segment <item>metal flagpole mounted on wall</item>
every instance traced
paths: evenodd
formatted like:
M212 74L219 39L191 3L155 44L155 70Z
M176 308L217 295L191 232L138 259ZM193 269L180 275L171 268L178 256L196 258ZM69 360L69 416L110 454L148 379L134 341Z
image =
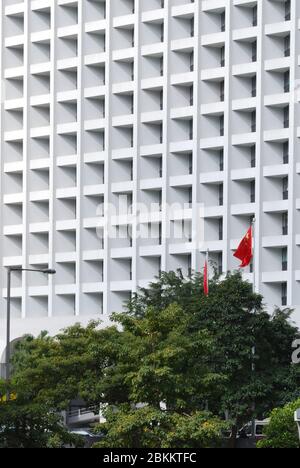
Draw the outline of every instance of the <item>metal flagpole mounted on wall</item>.
M256 218L254 217L252 221L252 259L253 281L253 294L257 293L256 292L256 256L255 258L256 250L256 243L255 245L256 237ZM255 362L256 348L255 343L252 349L252 371L253 377L254 379L255 367ZM255 437L256 433L256 421L255 416L253 416L252 425L252 434L253 438ZM253 413L255 413L256 407L255 401L253 401Z
M240 271L245 268L252 264L252 291L254 295L256 292L256 240L256 231L255 227L256 223L255 215L251 221L251 225L248 230L245 237L243 238L234 255L234 257L238 258L242 262L240 266ZM252 381L255 377L255 364L256 348L255 342L251 350L251 371ZM252 435L255 436L256 423L255 418L253 415L252 426ZM255 415L256 404L254 398L252 407L253 413ZM252 311L253 315L255 313L254 308Z
M256 292L256 260L255 253L256 255L255 247L256 235L255 237L256 231L256 218L254 217L252 221L252 256L253 284L253 294L257 293ZM252 350L253 357L255 357L256 352L256 348L254 346ZM255 364L253 360L252 367L253 372L255 372Z
M251 224L252 224L252 260L253 278L253 293L257 292L256 291L256 273L255 269L256 265L255 250L256 232L256 218L254 217Z

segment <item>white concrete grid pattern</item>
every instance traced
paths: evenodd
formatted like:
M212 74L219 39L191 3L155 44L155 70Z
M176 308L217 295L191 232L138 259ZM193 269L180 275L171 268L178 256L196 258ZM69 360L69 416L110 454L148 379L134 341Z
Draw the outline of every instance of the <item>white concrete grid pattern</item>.
M203 268L205 252L209 248L211 258L222 272L238 268L233 253L254 215L256 219L256 286L270 304L298 306L300 302L300 126L299 111L300 89L300 2L296 0L42 0L32 1L2 0L1 8L1 266L50 267L58 270L55 277L16 273L13 277L12 303L14 319L27 319L29 324L44 318L46 323L68 317L69 322L101 317L122 309L123 304L138 287L148 284L159 272L181 268L184 274ZM133 234L120 239L110 238L97 208L104 202L117 206L125 194L129 205L157 203L159 208L143 220L145 225L154 224L159 232L157 239L141 239L136 235L139 228L136 218L124 218L120 230L129 227ZM199 229L198 204L203 204L204 242L200 249L191 239L176 239L166 234L184 220L192 233ZM168 204L184 205L180 219L167 218ZM2 294L0 314L5 317L6 279L3 268L0 280ZM244 276L252 281L251 269Z

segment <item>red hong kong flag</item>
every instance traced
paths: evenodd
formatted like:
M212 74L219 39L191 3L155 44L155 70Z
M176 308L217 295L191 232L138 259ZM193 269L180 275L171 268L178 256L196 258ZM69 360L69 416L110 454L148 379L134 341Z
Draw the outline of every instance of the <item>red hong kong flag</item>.
M209 294L209 286L208 269L208 263L207 258L205 263L204 270L204 292L205 296L208 296Z
M240 268L244 268L248 266L251 262L253 255L253 232L252 227L250 227L246 235L241 242L237 250L233 256L242 261L241 262Z

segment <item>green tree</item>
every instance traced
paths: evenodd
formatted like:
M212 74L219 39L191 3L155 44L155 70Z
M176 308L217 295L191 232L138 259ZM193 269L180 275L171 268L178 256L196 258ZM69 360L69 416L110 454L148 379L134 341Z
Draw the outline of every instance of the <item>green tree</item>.
M13 363L14 372L10 389L18 395L17 403L21 405L29 401L31 410L35 405L62 410L67 408L70 400L79 396L89 403L109 403L109 410L117 408L119 414L125 404L133 408L142 401L163 418L171 418L188 417L190 421L199 416L197 412L199 408L204 409L206 394L213 394L217 398L226 379L210 370L210 363L215 352L214 341L205 330L190 330L189 312L174 304L159 312L150 306L142 319L121 314L114 315L113 319L118 326L100 330L95 322L84 328L77 325L52 338L43 333L37 340L29 337L19 344ZM148 410L133 412L141 420ZM207 438L213 425L213 420L207 427ZM203 428L203 441L205 426L209 421L207 414ZM136 438L137 434L131 436Z
M7 402L3 401L0 404L0 448L60 448L66 446L81 447L85 444L82 438L70 434L64 427L62 423L62 417L47 405L25 400L17 395L16 398ZM4 383L0 383L0 395L5 395L9 388Z
M167 409L179 411L188 411L201 408L204 404L207 394L219 397L225 377L211 370L210 362L214 359L215 347L212 337L203 329L190 329L190 315L188 310L182 308L175 304L172 304L162 311L152 307L148 307L143 317L136 317L123 314L114 315L113 320L122 325L123 331L116 364L107 371L104 381L103 393L108 397L112 387L112 382L122 380L128 390L127 401L134 403L145 402L158 409L163 402ZM114 404L123 402L116 400Z
M115 314L112 319L117 325L103 330L99 329L97 323L91 323L86 329L77 324L53 338L44 334L37 339L29 337L19 344L13 363L14 371L12 382L13 388L18 388L24 398L50 405L61 410L66 408L71 400L79 396L91 404L102 402L114 405L131 402L137 403L143 401L157 407L163 402L170 408L198 408L205 400L207 393L220 395L221 385L226 378L211 371L211 362L216 351L212 337L204 330L190 329L190 319L188 310L173 304L164 310L159 310L149 307L143 318L138 318L124 314Z
M265 431L266 438L258 443L258 448L295 448L299 448L299 437L297 427L294 421L294 414L296 410L300 408L300 399L292 403L288 404L282 408L274 409L271 414L270 422Z
M33 448L60 447L65 445L82 446L83 442L82 438L70 434L65 428L62 423L61 411L68 409L71 400L81 394L81 386L83 381L87 392L89 391L90 376L101 378L101 369L95 360L91 349L99 342L98 338L97 323L92 323L86 328L77 325L64 331L56 337L50 337L44 332L36 339L30 336L25 337L18 343L13 360L13 374L8 387L4 382L0 382L0 397L8 393L16 395L16 399L0 404L0 447L16 447ZM82 395L86 395L83 390Z
M162 411L156 408L149 406L134 409L128 405L121 405L116 412L112 407L106 413L107 422L101 426L101 430L106 434L102 441L95 445L95 448L176 448L217 448L221 446L222 442L222 434L227 429L227 425L211 414L207 412L197 412L190 414L181 414L174 412Z
M166 419L182 417L181 426L187 427L207 410L221 419L231 419L233 430L257 416L264 417L275 407L279 407L299 397L299 366L291 366L292 342L299 337L298 329L290 322L290 310L276 310L272 317L264 310L262 297L253 293L250 284L243 281L239 274L228 275L222 282L218 277L211 281L209 298L203 295L203 280L200 274L186 281L180 273L165 273L146 289L140 291L129 304L126 313L112 315L112 327L102 329L96 321L85 328L78 325L63 331L52 339L45 332L37 340L29 336L19 344L13 362L13 374L10 390L18 395L18 404L43 405L50 410L67 410L70 400L80 397L89 405L104 403L108 405L108 410L116 411L128 418L128 405L143 426L142 417L147 427L147 411L137 412L138 404L143 403ZM251 351L255 345L256 351L254 359Z
M44 332L36 339L28 336L18 343L13 360L13 374L11 384L13 389L18 388L18 392L25 399L48 405L61 411L68 408L71 400L81 398L88 404L97 404L103 402L103 390L108 403L118 401L127 401L128 397L124 380L117 381L118 376L116 372L114 381L109 384L110 391L105 391L108 380L105 376L109 374L111 369L116 367L118 363L118 356L124 339L123 334L114 326L104 329L99 328L100 322L91 322L87 327L83 327L78 324L64 330L53 338Z
M171 303L166 309L160 310L148 305L143 316L137 317L125 314L115 314L112 319L122 327L122 331L116 363L107 370L101 391L105 402L109 399L115 382L123 382L126 389L126 402L122 403L118 398L112 401L106 413L107 423L102 429L107 435L97 447L201 447L216 446L221 444L221 434L226 424L205 411L207 394L219 399L226 380L225 376L212 371L211 363L216 352L214 340L204 329L190 328L190 310ZM140 409L140 403L147 404Z
M203 293L203 279L201 275L197 275L187 282L180 273L162 273L160 278L146 289L141 290L129 304L127 313L131 317L142 318L150 305L157 310L164 310L170 303L176 303L186 311L189 317L189 330L205 330L214 338L215 352L210 362L211 371L226 377L226 385L222 388L221 397L216 399L213 394L208 394L207 399L210 410L219 415L225 414L236 423L233 430L252 419L254 416L261 417L270 412L272 408L280 405L292 396L296 399L300 394L299 386L300 380L299 366L291 366L291 344L299 335L298 329L290 322L291 311L276 309L272 317L265 311L262 296L253 293L251 285L243 280L239 273L230 274L221 282L217 276L210 282L210 294L207 298ZM253 359L252 350L255 346L256 352ZM252 371L255 363L255 372Z

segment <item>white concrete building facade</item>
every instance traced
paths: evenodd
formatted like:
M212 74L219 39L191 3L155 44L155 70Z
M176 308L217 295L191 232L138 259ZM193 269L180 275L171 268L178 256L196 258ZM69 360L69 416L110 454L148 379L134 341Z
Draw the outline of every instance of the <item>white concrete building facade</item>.
M256 222L255 269L256 286L270 305L299 307L300 303L300 165L299 145L300 131L299 105L300 95L300 1L293 0L2 0L1 5L1 196L0 281L1 299L0 308L2 345L7 291L5 267L56 268L56 277L27 273L13 275L12 306L14 336L35 329L48 329L55 332L58 328L81 320L85 323L91 318L108 318L110 312L120 310L133 291L146 284L161 271L181 269L184 274L202 269L207 248L212 260L222 272L238 268L233 253L255 215ZM117 207L122 216L114 217L110 207ZM175 234L182 225L186 228L184 237ZM108 223L116 227L117 235L111 235ZM151 237L140 234L150 230L157 234ZM149 210L141 215L139 203ZM253 281L251 269L244 276Z

